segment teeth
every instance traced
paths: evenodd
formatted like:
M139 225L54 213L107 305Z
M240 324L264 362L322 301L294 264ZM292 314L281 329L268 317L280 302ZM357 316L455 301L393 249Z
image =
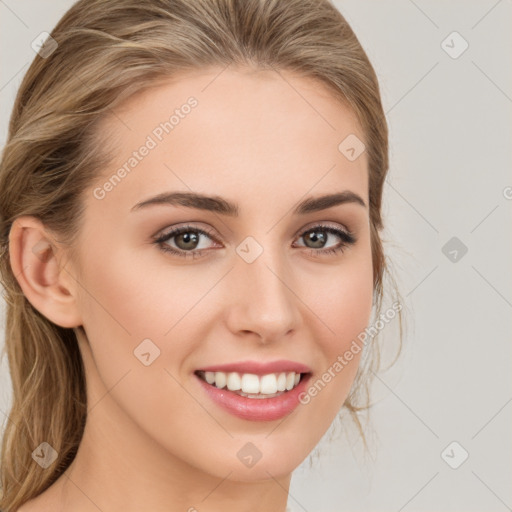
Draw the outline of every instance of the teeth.
M300 373L290 372L285 372L268 374L261 376L249 373L243 374L236 372L200 372L199 375L208 383L214 385L220 389L227 387L228 390L236 392L241 395L253 398L252 395L266 395L269 397L278 396L282 392L291 390L300 382ZM258 396L258 398L265 398L262 396Z
M275 374L269 374L261 377L260 384L260 393L265 394L272 394L277 392L277 379Z
M227 374L227 388L231 391L236 391L242 389L241 381L240 377L238 373L232 372L234 373L231 373Z
M225 387L226 383L226 374L223 372L215 372L215 385L216 387L221 389L221 388Z
M286 373L282 372L284 373L280 373L277 379L277 390L280 391L285 391L286 387Z
M243 374L241 383L242 385L242 391L246 393L250 393L255 394L260 392L260 382L258 376L254 374Z

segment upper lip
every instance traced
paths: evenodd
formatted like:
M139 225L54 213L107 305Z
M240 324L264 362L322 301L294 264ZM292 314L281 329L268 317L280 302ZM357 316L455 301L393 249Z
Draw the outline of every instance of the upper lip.
M214 365L200 368L196 371L223 372L228 373L232 372L256 374L257 375L264 375L274 373L288 372L303 373L310 373L312 370L307 366L301 363L287 360L278 360L267 362L249 361L242 361L219 365Z

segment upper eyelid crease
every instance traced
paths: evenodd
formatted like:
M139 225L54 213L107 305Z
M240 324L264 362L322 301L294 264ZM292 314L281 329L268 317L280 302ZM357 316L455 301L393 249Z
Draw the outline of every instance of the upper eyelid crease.
M238 217L240 210L238 205L230 202L218 196L207 196L200 194L189 192L166 192L153 197L138 203L132 207L131 212L140 210L151 205L175 205L215 212L232 217ZM327 209L341 204L352 203L359 204L366 209L366 204L362 198L354 192L346 190L342 192L318 197L307 198L298 204L292 212L296 215L304 215L310 213Z

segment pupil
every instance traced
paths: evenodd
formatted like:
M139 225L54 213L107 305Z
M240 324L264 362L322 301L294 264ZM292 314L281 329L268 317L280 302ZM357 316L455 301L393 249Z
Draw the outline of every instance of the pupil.
M315 247L319 247L321 248L325 242L325 233L321 232L317 232L313 231L309 235L310 240L314 243L320 242L320 244L315 245Z
M190 232L186 232L179 235L178 234L178 239L177 241L181 240L185 242L185 244L190 244L191 242L194 247L198 242L198 238L197 234L194 234L190 235ZM194 248L187 245L183 248L187 249Z

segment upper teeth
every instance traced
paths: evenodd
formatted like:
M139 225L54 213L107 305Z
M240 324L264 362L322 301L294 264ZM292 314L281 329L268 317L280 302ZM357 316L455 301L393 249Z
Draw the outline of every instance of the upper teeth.
M226 373L224 372L212 372L206 371L204 374L204 380L210 384L214 384L218 388L223 388L227 385L228 390L232 391L236 391L240 390L246 393L254 394L258 393L267 394L273 394L279 391L291 390L299 383L300 377L300 373L290 372L283 372L276 374L273 373L261 376L254 374L246 373L242 374L235 372Z

